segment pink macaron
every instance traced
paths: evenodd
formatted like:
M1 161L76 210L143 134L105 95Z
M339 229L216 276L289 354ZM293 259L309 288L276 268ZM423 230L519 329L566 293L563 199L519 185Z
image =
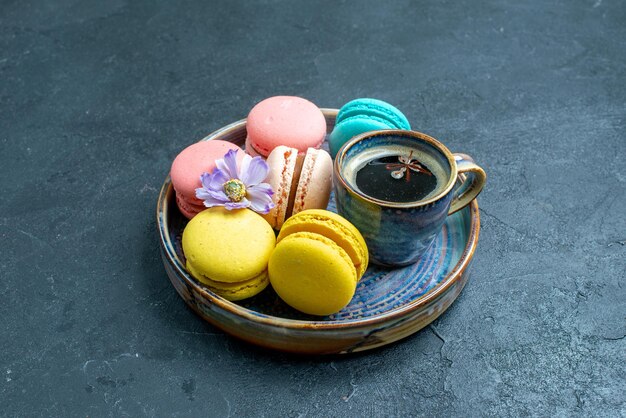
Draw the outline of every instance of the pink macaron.
M202 141L191 145L183 150L173 161L170 173L172 184L176 193L176 199L177 205L182 214L189 219L193 218L195 215L206 208L201 200L196 198L195 190L201 186L200 176L206 172L210 173L216 168L215 161L224 157L227 152L232 149L240 151L237 154L238 163L243 159L244 153L238 146L230 142L218 140L212 140L210 141Z
M265 99L253 107L248 116L246 126L247 131L246 146L246 152L253 156L267 157L274 148L281 145L297 149L301 153L305 153L308 148L319 148L325 139L326 131L326 123L324 115L316 105L303 98L291 96L276 96Z
M270 184L274 192L272 197L275 207L264 217L274 229L280 229L287 218L306 209L326 209L328 204L332 185L332 159L326 151L309 147L305 154L300 153L298 149L284 146L277 146L269 155L266 161L270 169L266 182Z

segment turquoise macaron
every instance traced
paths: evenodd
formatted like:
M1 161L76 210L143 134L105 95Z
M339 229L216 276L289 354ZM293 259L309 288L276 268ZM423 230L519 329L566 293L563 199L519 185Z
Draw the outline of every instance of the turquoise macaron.
M335 126L328 139L331 156L334 158L341 146L353 137L359 134L370 131L396 129L407 130L411 129L409 122L403 113L395 107L388 103L380 100L369 98L359 98L346 103L339 111L335 122Z

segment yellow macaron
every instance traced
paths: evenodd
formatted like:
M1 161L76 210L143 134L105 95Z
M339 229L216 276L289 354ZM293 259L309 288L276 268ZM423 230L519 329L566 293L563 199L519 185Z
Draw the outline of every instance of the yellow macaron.
M277 239L277 244L284 238L296 232L310 232L319 234L332 240L346 252L352 261L356 269L358 280L362 277L367 268L369 259L367 246L361 234L356 227L343 217L337 214L326 210L316 209L309 209L298 213L287 220L281 229Z
M267 271L263 271L262 273L252 279L240 282L229 283L225 282L219 282L212 280L205 276L196 272L191 274L208 288L215 293L230 301L236 301L246 299L256 295L266 288L269 283Z
M186 267L189 273L216 293L229 300L238 300L253 296L263 290L268 285L267 267L270 256L275 246L276 239L272 228L260 215L248 209L228 210L222 207L214 207L203 211L190 220L183 232L182 245L186 260Z
M320 234L309 232L295 232L283 238L277 245L269 260L268 271L271 284L279 297L292 307L304 313L315 315L329 315L339 311L349 303L355 292L357 281L357 272L351 259L347 253L332 240Z

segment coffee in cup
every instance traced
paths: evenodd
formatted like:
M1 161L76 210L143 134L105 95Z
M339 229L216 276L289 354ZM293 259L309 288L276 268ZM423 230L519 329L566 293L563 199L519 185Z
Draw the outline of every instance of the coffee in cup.
M372 261L380 265L399 266L414 263L426 251L440 231L447 216L462 208L474 199L483 188L486 178L485 172L463 154L453 154L441 143L428 135L413 131L397 130L367 132L355 137L340 149L335 160L334 173L335 194L339 213L353 223L362 233L367 243ZM460 185L456 189L457 177L461 173L465 174Z

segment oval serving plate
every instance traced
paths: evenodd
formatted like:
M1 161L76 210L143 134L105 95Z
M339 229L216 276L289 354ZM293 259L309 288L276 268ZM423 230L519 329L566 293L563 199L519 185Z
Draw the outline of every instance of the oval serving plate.
M189 306L208 322L234 336L254 344L274 349L305 354L325 354L355 352L374 348L394 342L412 334L426 326L444 312L458 296L469 278L470 265L478 240L480 223L478 205L475 200L467 207L448 218L441 232L429 250L418 263L404 268L392 269L370 266L359 283L354 297L350 304L337 314L325 317L314 317L297 312L280 300L270 286L260 294L250 299L238 302L230 302L212 292L187 273L181 243L182 232L187 221L177 209L174 192L168 175L163 185L157 202L157 223L160 235L161 253L166 271L175 289ZM220 139L243 145L246 135L245 120L241 120L209 134L204 140ZM337 109L322 109L327 121L328 133L333 129ZM333 197L327 209L335 211Z

